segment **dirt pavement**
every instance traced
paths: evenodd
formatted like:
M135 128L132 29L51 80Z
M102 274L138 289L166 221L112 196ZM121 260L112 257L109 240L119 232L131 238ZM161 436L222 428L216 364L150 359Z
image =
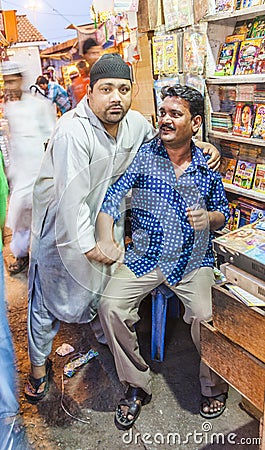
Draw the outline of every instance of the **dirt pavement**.
M123 392L116 375L112 357L107 346L99 344L95 339L89 325L63 324L54 342L54 350L51 357L53 364L53 377L48 395L36 407L27 403L23 395L23 388L29 368L27 353L26 320L27 310L27 274L24 272L12 277L6 272L5 277L10 325L13 335L16 352L21 414L31 449L53 450L59 448L65 450L114 450L159 449L163 450L175 448L191 450L202 449L230 449L239 448L258 449L258 422L239 407L241 396L231 388L226 411L222 416L214 421L208 422L201 418L198 413L200 399L198 378L199 358L189 335L189 328L181 318L174 321L168 321L167 345L164 363L158 363L150 360L150 299L146 300L141 311L142 319L139 324L138 331L143 355L151 365L153 376L153 401L143 409L136 425L130 433L123 433L117 430L113 422L113 409ZM71 344L78 351L84 352L92 348L100 354L84 366L71 378L63 377L63 367L69 357L60 357L55 353L55 349L64 342ZM7 243L3 253L6 266L12 259ZM219 437L213 436L219 432ZM64 407L70 415L65 412Z

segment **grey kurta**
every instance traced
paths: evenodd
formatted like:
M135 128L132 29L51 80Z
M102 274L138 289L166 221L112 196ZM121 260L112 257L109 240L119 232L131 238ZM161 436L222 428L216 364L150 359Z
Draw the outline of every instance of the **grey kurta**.
M37 264L44 302L48 310L58 319L67 322L86 322L92 320L96 313L98 300L114 267L109 268L99 263L90 263L84 254L95 246L95 221L106 192L109 185L126 170L141 144L153 138L157 132L140 113L130 110L120 123L116 140L108 134L102 124L89 108L85 97L78 105L76 109L68 112L59 120L50 142L38 177L34 186L33 199L33 213L31 255L31 261L29 275L29 296L34 288L35 273ZM122 240L123 225L119 224L115 231L117 240Z

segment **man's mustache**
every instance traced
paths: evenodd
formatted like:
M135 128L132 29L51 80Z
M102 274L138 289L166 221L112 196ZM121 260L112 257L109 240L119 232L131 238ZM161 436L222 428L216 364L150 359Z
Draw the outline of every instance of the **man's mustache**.
M173 126L162 124L164 125L161 125L159 129L162 130L168 130L175 131L175 128Z

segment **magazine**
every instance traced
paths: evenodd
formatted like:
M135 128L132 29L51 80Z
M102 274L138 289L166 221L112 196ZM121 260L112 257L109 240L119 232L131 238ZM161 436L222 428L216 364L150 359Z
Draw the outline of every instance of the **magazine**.
M199 75L203 75L204 71L205 58L206 54L206 33L203 27L198 25L195 25L184 32L183 45L183 71L186 73L196 74Z
M253 183L253 190L260 192L263 192L261 193L265 194L265 164L261 164L259 162L256 166L256 170Z
M251 188L254 176L255 168L255 163L252 163L247 161L239 160L237 163L233 181L233 184L242 188L249 189Z
M237 75L242 75L255 74L256 72L257 59L261 46L262 38L250 38L252 39L247 39L241 42L240 48L239 50L235 73Z
M177 72L178 72L178 61L177 54L178 56L177 47L177 38L176 34L168 34L170 35L165 35L164 40L164 64L163 71L164 73L173 74Z
M265 139L265 104L257 104L256 109L255 118L253 128L252 137L258 139Z
M163 72L164 66L164 36L154 36L152 39L153 60L153 73L155 74L159 74Z
M265 221L259 220L251 224L246 225L234 231L232 231L216 238L212 241L217 245L217 253L219 248L229 250L230 250L231 254L241 254L257 261L260 265L265 265ZM236 257L233 264L237 265L236 262ZM254 275L260 277L255 272ZM260 270L261 274L264 272ZM241 268L244 270L244 267Z
M237 104L236 111L234 120L234 124L232 134L237 135L245 137L250 137L252 133L254 120L255 116L255 105L249 102L245 103L240 102Z
M225 287L226 286L230 292L234 294L238 299L248 306L253 307L265 307L265 300L263 300L246 291L240 287L236 285L230 283L226 283Z
M238 51L239 47L239 42L232 42L228 43L225 43L221 44L217 60L216 67L214 74L216 76L227 76L232 75L234 74L237 58Z
M228 232L236 229L239 227L240 215L240 209L239 209L236 201L232 202L229 202L229 207L230 215L227 223L225 227L224 226L224 231Z
M216 13L220 12L229 11L233 11L234 7L234 0L215 0L215 9Z
M228 158L224 156L221 158L221 162L219 170L221 174L222 178L222 181L226 183L232 184L235 171L237 163L237 160L235 159Z

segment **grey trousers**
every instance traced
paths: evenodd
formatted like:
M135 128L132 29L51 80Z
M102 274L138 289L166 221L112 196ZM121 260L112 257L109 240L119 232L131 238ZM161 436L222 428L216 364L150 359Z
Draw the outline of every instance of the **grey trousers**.
M139 320L138 309L143 298L156 287L165 281L163 274L158 268L144 276L137 278L127 266L123 265L116 270L106 288L100 301L98 311L103 330L114 357L117 372L120 382L127 386L141 387L147 394L151 394L151 376L149 367L141 355L134 325ZM213 270L207 266L194 271L186 277L176 286L169 286L177 295L185 306L184 321L191 325L191 337L199 353L200 351L200 322L203 320L210 321L212 314L211 287L214 283ZM200 374L201 394L207 396L214 396L226 392L228 388L227 384L205 364L200 362Z
M35 366L41 366L45 364L47 358L50 354L52 350L53 341L58 332L59 332L61 321L56 318L45 306L43 299L37 266L36 265L35 280L33 286L33 291L29 293L28 314L27 326L28 330L28 350L31 363ZM93 331L96 338L101 344L106 344L106 340L98 318L97 316L90 322L90 326Z

